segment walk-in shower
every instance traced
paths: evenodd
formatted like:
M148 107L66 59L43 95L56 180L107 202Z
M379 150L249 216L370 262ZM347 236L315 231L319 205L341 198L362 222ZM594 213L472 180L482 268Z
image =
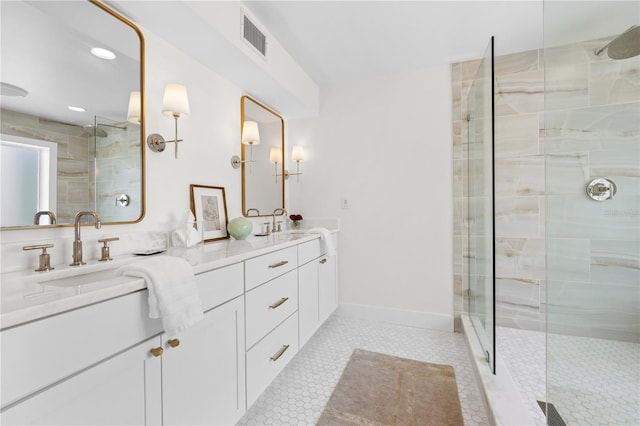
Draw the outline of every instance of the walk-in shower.
M482 59L454 65L454 106L454 137L455 193L457 218L462 224L456 234L456 275L463 311L469 315L491 370L499 377L504 363L533 422L544 425L560 419L567 425L640 425L640 26L640 2L568 2L544 1L544 47L540 49L491 58L486 52Z

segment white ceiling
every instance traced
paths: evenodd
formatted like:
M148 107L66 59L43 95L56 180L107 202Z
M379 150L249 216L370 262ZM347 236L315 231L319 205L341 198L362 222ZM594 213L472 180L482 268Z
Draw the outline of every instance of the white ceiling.
M491 36L495 36L496 53L499 55L543 47L543 0L531 1L250 1L244 2L255 17L321 87L346 84L359 79L372 78L437 65L482 57Z

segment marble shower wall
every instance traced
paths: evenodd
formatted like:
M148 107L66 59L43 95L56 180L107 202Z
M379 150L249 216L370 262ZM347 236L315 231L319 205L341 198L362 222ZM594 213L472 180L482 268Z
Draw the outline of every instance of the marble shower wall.
M550 318L557 332L634 341L640 340L640 237L640 184L640 109L640 57L617 62L591 53L604 42L598 40L553 49L529 51L495 58L495 129L496 317L497 325L536 330L545 330L547 289L553 314ZM454 254L455 315L466 312L467 266L467 186L465 98L480 61L452 64L454 181ZM584 187L590 179L601 175L615 180L621 192L613 201L598 203L586 198Z
M130 123L110 123L105 119L99 119L102 123L97 126L104 130L106 135L96 138L95 174L96 208L104 222L136 221L140 215L142 199L141 188L140 158L141 154L140 139L140 125ZM125 207L116 201L122 195L128 195L130 202Z

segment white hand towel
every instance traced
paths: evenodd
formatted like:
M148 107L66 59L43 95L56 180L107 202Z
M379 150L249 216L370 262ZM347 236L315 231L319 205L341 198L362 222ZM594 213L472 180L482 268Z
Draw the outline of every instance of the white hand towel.
M162 318L164 329L169 336L173 336L191 326L204 318L202 303L199 297L192 268L188 262L181 258L169 256L158 256L144 259L121 267L115 273L120 275L143 278L146 282L148 290L149 318Z
M334 247L332 235L328 229L320 227L312 228L305 232L305 234L320 234L321 242L323 246L323 251L325 251L328 256L334 256L336 253L335 247Z

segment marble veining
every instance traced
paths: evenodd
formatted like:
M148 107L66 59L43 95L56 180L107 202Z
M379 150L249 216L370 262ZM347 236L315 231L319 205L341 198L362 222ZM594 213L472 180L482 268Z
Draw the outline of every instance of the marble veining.
M640 195L640 57L615 62L604 55L595 57L594 50L612 40L613 36L595 40L496 57L495 178L496 183L495 214L497 285L497 323L536 329L544 328L547 288L555 290L552 306L563 330L581 335L602 335L606 332L623 340L636 339L637 307L625 304L630 311L623 313L597 309L593 302L582 312L565 300L574 296L568 289L589 288L588 294L608 306L619 297L598 290L612 285L628 300L637 301L638 276ZM464 116L467 95L480 60L453 64L452 83L455 108L459 110L454 116L454 153L462 162L454 168L454 217L463 222L454 228L454 281L456 297L466 297L468 278L464 271L468 258L465 240L470 225L476 230L470 259L487 262L492 257L478 251L479 233L489 231L486 203L488 175L473 175L487 164L484 147L469 145ZM593 177L608 176L619 185L615 200L604 203L594 202L585 196L585 185ZM538 301L526 284L529 280L539 284ZM463 303L455 303L456 315L460 314ZM471 129L480 137L486 128ZM463 185L468 181L471 185L468 196ZM588 312L595 312L594 316L577 319Z

